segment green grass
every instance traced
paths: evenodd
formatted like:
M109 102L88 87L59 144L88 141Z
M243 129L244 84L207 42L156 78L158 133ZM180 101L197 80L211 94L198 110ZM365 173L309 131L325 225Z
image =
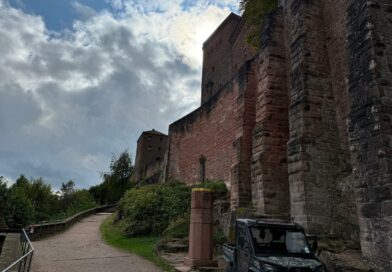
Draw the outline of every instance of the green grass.
M164 260L158 256L154 252L154 245L161 239L158 237L149 236L147 237L128 237L123 234L116 225L112 224L113 220L113 216L109 216L101 225L100 228L101 234L106 243L114 247L136 254L154 263L165 271L174 271L174 269Z

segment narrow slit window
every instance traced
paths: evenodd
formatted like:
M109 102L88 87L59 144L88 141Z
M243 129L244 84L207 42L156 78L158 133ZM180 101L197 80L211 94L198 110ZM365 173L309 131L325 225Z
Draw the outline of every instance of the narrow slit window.
M204 181L205 183L205 177L206 173L205 168L205 164L206 160L204 156L203 156L199 159L200 167L200 175L199 182L203 183Z

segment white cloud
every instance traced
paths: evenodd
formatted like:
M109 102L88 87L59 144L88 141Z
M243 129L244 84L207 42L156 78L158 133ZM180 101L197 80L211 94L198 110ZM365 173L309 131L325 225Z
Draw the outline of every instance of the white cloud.
M71 2L72 7L74 8L76 12L77 12L84 18L89 18L94 16L97 15L97 12L92 8L88 6L84 5L77 1L72 1L74 2Z
M186 6L180 1L130 1L110 0L118 12L114 15L108 11L97 12L75 1L72 5L79 12L85 15L84 20L74 22L73 29L58 33L48 31L41 17L27 14L6 5L0 0L0 74L0 174L14 179L21 173L34 177L42 176L53 183L54 187L69 179L77 181L79 185L85 187L99 182L99 171L104 171L108 165L112 154L120 152L127 148L134 154L137 137L142 131L154 128L166 132L168 124L200 105L201 44L215 28L229 14L229 7L223 7L221 2L201 1ZM235 1L226 1L224 5L231 5Z

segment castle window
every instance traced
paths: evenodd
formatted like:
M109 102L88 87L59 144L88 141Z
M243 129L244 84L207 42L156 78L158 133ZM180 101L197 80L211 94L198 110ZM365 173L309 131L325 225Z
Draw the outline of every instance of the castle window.
M150 144L148 147L148 150L151 150L152 149Z
M205 175L206 173L205 168L205 164L206 160L204 156L201 156L199 160L199 166L200 170L199 168L200 173L199 174L199 182L202 183L205 181Z
M152 137L151 139L151 136L148 136L148 140L151 141Z
M158 147L158 151L161 151L161 147Z
M216 71L215 70L215 66L212 67L212 72Z
M209 82L205 85L205 89L208 95L210 95L212 92L214 84L210 79Z

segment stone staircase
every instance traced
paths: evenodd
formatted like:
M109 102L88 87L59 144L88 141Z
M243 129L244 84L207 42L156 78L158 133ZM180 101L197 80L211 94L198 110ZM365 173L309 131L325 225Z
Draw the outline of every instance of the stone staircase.
M2 271L19 258L21 257L22 251L20 244L20 234L14 233L10 233L4 234L0 234L5 236L5 238L1 252L0 259L0 271ZM14 271L18 271L16 267Z

